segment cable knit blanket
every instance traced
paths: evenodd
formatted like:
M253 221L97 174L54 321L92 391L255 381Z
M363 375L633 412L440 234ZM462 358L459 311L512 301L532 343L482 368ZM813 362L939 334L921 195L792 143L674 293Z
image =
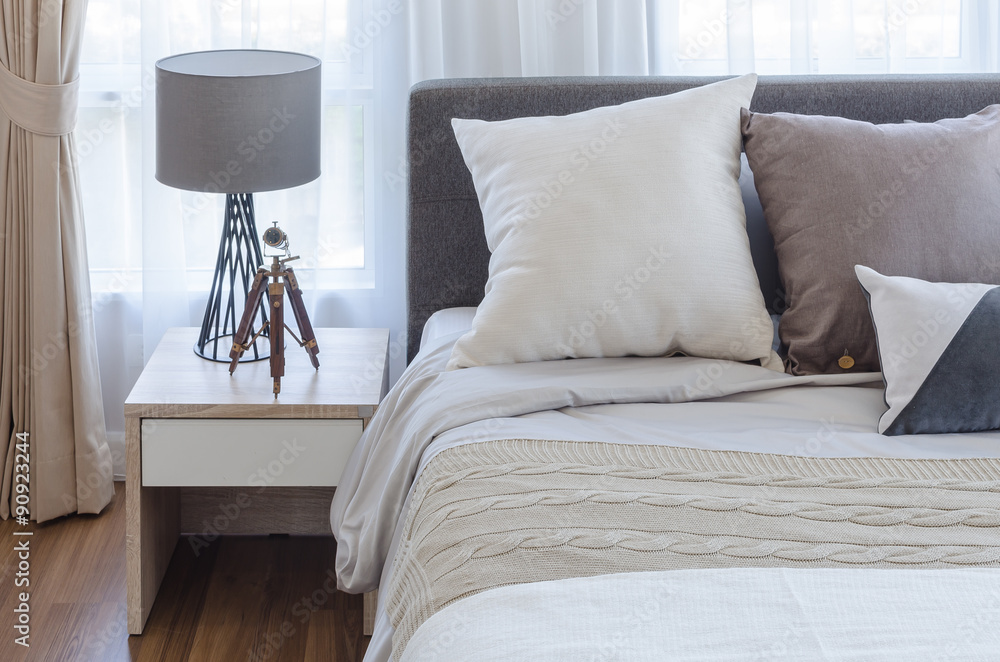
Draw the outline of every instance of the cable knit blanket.
M742 452L590 442L506 440L469 444L441 451L418 478L384 603L395 628L392 653L397 660L416 629L434 613L461 598L503 585L622 572L727 567L838 567L909 568L1000 567L1000 459L927 460L867 458L815 458Z

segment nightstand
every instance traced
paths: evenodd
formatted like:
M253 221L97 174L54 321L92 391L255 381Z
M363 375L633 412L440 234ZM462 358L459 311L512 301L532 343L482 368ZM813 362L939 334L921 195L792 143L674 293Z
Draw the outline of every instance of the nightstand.
M205 544L219 534L298 534L331 535L328 508L343 468L388 387L388 331L384 329L316 329L321 367L313 370L306 353L288 339L281 394L273 397L268 360L241 364L231 377L227 364L202 360L191 351L199 330L195 328L168 329L126 401L126 549L129 634L141 634L180 534L194 534L193 545ZM365 595L365 631L370 634L374 611L374 595Z

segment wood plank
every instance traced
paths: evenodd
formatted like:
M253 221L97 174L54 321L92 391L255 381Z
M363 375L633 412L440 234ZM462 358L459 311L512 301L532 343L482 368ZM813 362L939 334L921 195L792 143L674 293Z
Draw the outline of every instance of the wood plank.
M373 591L365 593L363 597L362 624L362 631L364 636L371 637L374 632L376 617L378 594L377 589ZM388 365L386 369L384 388L388 389ZM364 422L364 427L367 428L371 420L367 418Z
M269 566L268 538L247 539L246 544L236 547L227 545L225 541L217 542L219 549L215 564L216 572L212 573L206 592L205 602L195 630L188 660L192 662L213 662L217 660L250 660L262 613L268 608L263 591L264 574Z
M374 632L378 595L378 591L376 590L364 594L363 603L363 618L362 631L365 636L371 636Z
M130 639L142 643L141 654L133 660L137 662L154 662L189 659L194 641L194 636L201 618L209 584L214 570L219 545L212 545L194 551L183 536L175 551L162 588L142 636Z
M308 625L307 637L305 653L307 659L319 662L328 662L332 660L345 659L348 645L347 638L340 630L342 619L340 614L332 610L318 612L312 618Z
M254 535L280 533L285 534L332 535L330 524L330 504L336 489L332 487L307 487L289 488L275 487L251 489L181 487L181 519L180 528L183 533L198 535L207 541L220 534Z
M348 660L362 660L367 650L371 638L358 636L361 615L358 606L358 595L339 594L334 609L317 611L308 624L308 632L305 656L307 660L325 661Z
M0 538L14 541L22 537L12 535L16 531L31 531L29 585L15 588L14 581L18 561L13 543L0 550L0 611L13 616L18 594L23 591L30 593L31 632L28 650L14 643L13 619L6 620L7 635L0 637L0 660L117 660L128 647L126 624L124 555L125 501L124 484L118 483L115 494L103 514L64 517L41 524L33 523L26 529L11 519L0 523Z
M144 610L143 597L143 569L141 523L143 506L141 484L141 422L139 418L126 416L126 483L127 487L126 500L126 565L127 611L128 630L130 634L141 634L149 610Z
M265 598L271 608L261 621L260 633L255 643L255 649L261 657L278 662L293 661L305 658L310 624L317 614L330 611L337 599L337 584L331 565L337 551L334 539L317 540L306 546L301 539L279 538L272 541L272 570L265 585Z
M166 404L150 403L125 405L126 416L133 416L141 418L237 418L260 419L293 419L336 418L351 419L368 417L372 409L372 405L310 404L298 404L273 401L265 404Z
M121 634L124 630L125 614L121 604L76 602L57 602L46 604L36 612L36 633L44 632L44 636L33 636L32 654L41 660L107 660L123 653L121 643L127 639Z
M193 328L175 328L167 331L126 401L126 415L145 417L167 417L272 418L276 417L367 418L371 410L359 412L358 407L376 407L385 391L387 363L388 329L316 329L321 366L318 371L312 367L306 352L293 346L288 348L281 392L275 400L267 361L241 363L231 376L227 364L207 361L196 356L192 350L198 330Z
M107 518L102 515L87 515L69 516L41 524L34 524L35 533L31 541L31 562L46 568L45 574L32 572L30 579L32 592L43 595L58 596L58 601L69 603L89 603L116 602L123 597L115 587L124 586L125 576L124 554L125 550L125 517ZM125 491L123 483L116 483L115 494L105 512L115 506L120 508L124 505ZM66 554L67 549L86 549L88 555ZM59 545L51 543L50 538L58 530ZM102 532L100 536L91 538L91 531L96 528ZM95 593L94 585L105 587L104 593Z
M176 488L142 488L141 483L141 466L140 419L127 416L126 421L126 581L128 596L128 630L132 635L141 633L179 537L180 529L180 500Z
M264 600L256 609L240 607L240 618L266 623L290 619L299 626L299 612L292 612L297 601L320 585L335 556L335 541L330 537L253 538L229 537L195 552L183 537L173 555L156 602L149 615L143 636L127 636L125 548L127 492L125 484L116 482L116 494L103 514L65 517L39 525L32 523L31 590L32 628L31 649L15 646L11 636L0 637L0 660L14 662L41 660L80 660L108 662L171 662L190 658L196 631L208 617L207 603L237 602L211 593L225 593L245 578L229 572L233 584L218 580L223 569L217 559L222 546L231 546L226 559L254 554L261 561L256 570L273 578ZM284 647L281 655L267 660L360 662L369 642L361 633L362 610L361 596L336 593L300 627L304 644ZM13 575L17 561L12 545L0 548L0 611L13 614ZM0 521L0 538L11 540L13 531L22 529L12 520ZM229 642L224 648L243 652L236 659L247 660L247 642ZM287 545L280 553L259 555L259 546ZM288 583L290 598L278 600L276 582ZM222 636L222 632L206 632L213 636Z
M331 538L250 537L227 537L219 541L220 550L191 653L190 660L300 660L305 659L307 625L317 610L330 609L337 596L336 583L331 564L336 552L336 541Z

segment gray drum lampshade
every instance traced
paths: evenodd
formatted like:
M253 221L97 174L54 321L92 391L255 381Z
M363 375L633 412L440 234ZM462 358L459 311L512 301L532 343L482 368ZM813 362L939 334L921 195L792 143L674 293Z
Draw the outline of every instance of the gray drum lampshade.
M249 49L194 52L163 58L156 63L156 180L175 188L214 193L252 193L285 189L310 182L320 176L321 84L321 62L315 57L298 53Z

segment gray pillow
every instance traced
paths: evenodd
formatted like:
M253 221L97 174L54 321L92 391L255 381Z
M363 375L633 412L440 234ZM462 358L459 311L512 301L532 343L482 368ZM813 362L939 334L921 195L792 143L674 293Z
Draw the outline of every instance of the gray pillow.
M934 122L878 125L835 117L742 112L745 149L774 242L788 305L779 332L788 352L787 369L795 375L879 370L874 331L865 298L855 276L854 265L863 264L885 274L941 282L1000 283L1000 105L993 105L969 117Z

